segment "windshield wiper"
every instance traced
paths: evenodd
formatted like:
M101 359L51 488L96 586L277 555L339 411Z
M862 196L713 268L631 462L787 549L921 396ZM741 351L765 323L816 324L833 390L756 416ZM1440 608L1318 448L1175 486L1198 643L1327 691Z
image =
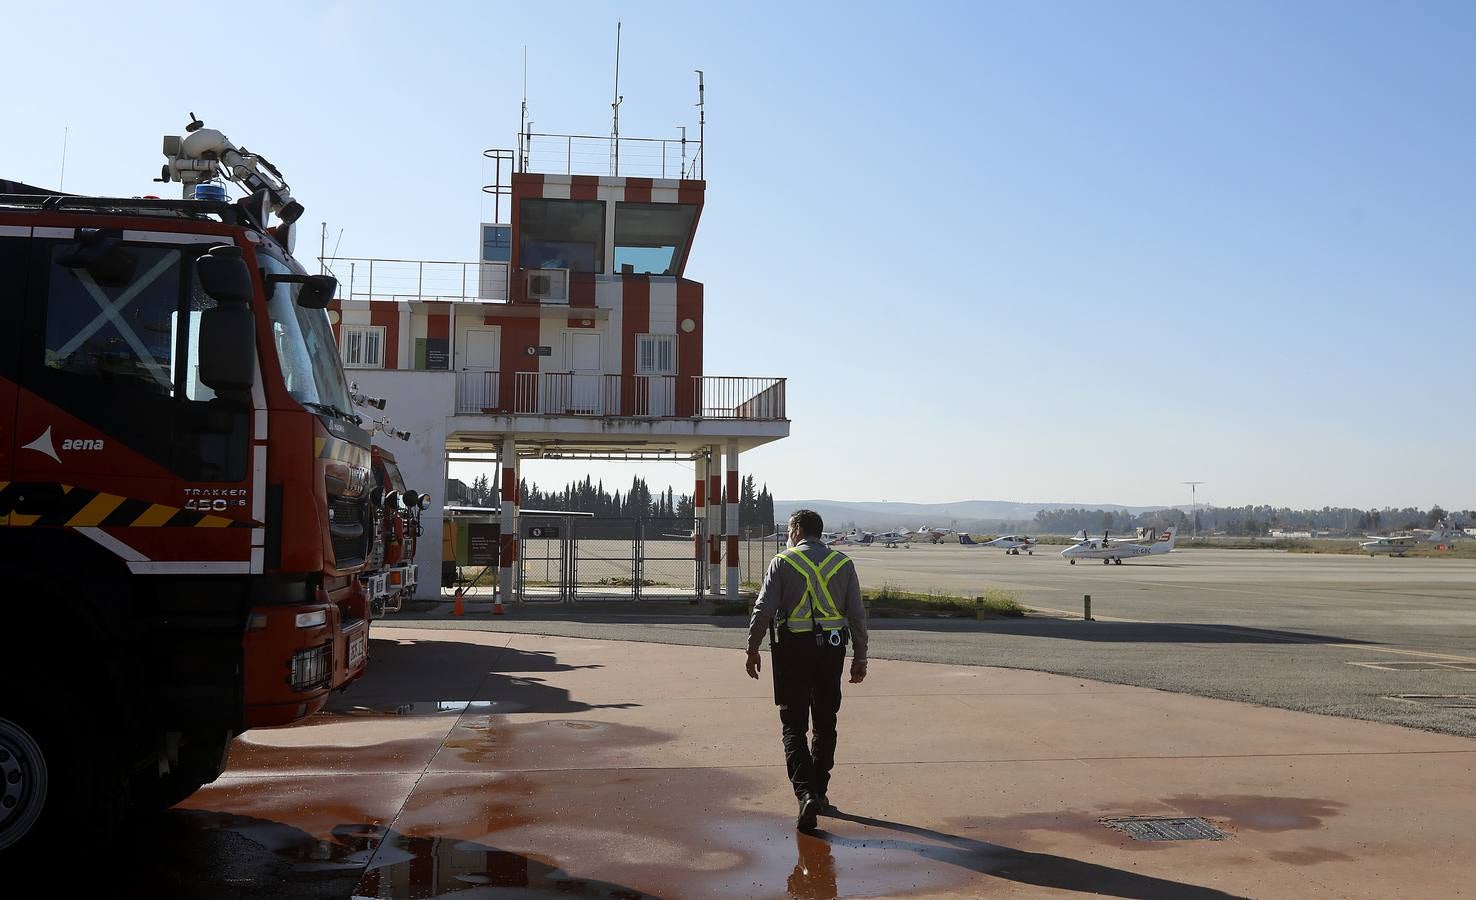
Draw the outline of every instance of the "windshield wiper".
M301 401L303 405L329 415L349 422L357 426L361 424L363 418L355 414L349 413L333 405L312 401Z

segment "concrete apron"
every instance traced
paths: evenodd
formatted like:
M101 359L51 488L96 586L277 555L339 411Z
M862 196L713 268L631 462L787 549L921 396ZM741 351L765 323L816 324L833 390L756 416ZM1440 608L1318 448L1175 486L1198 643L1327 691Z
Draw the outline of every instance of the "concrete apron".
M846 685L831 800L842 810L812 835L796 835L767 668L759 682L745 678L738 650L459 631L394 629L372 643L370 675L305 726L251 732L236 741L227 775L180 806L190 829L232 831L303 872L339 871L362 897L426 897L472 890L475 896L588 896L617 897L1044 896L1086 892L1125 897L1369 897L1450 895L1476 880L1476 740L1020 671L876 660L864 685ZM1223 841L1139 842L1099 821L1127 815L1203 816L1230 835Z

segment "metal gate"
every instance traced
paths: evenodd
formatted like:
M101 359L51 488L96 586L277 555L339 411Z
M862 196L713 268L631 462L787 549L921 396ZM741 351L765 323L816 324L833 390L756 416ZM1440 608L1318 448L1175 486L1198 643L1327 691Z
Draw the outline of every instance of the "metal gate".
M524 515L520 517L521 535L516 593L524 602L568 602L572 600L570 574L573 568L571 560L573 518L568 516Z

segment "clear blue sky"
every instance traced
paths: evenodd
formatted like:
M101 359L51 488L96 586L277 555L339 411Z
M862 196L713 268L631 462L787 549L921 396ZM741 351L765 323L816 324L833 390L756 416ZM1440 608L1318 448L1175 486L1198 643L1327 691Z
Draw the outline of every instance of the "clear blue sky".
M513 145L526 44L531 112L539 131L607 132L615 19L624 19L622 132L663 136L694 120L694 67L708 73L708 203L687 273L706 284L708 373L789 376L793 436L744 460L779 496L936 501L968 498L1187 503L1186 479L1202 479L1201 502L1476 507L1473 343L1476 339L1476 115L1476 7L1468 3L1289 3L744 4L736 10L657 3L524 4L255 3L175 26L178 4L77 3L10 9L10 73L0 175L54 186L58 182L63 128L70 128L66 189L80 192L154 192L161 134L177 133L191 110L281 165L307 209L308 231L326 219L343 255L474 259L484 148ZM678 466L646 467L654 482L690 480ZM530 471L541 482L574 476L569 465ZM635 468L604 467L601 476L626 482Z

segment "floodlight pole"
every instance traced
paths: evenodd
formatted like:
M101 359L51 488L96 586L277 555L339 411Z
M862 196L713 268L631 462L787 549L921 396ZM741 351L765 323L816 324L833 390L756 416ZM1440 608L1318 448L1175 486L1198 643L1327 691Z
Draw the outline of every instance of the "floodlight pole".
M1202 481L1186 481L1182 483L1191 486L1191 496L1192 500L1191 507L1191 526L1193 538L1197 539L1197 486L1206 483Z

